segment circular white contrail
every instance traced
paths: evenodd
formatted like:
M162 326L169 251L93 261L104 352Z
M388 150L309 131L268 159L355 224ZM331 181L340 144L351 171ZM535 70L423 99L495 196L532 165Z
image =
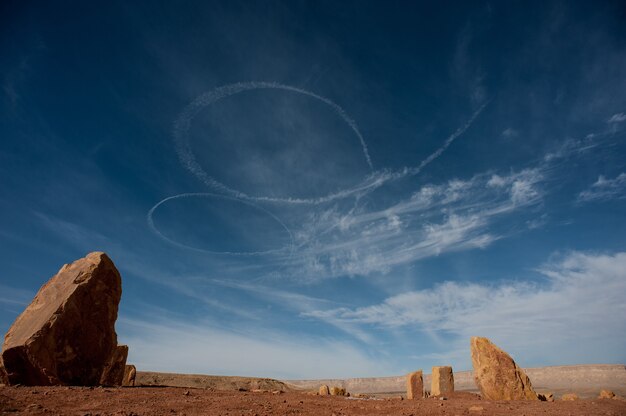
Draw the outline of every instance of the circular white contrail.
M185 108L174 124L174 136L176 143L176 150L183 165L206 185L224 194L204 193L185 193L163 199L150 209L147 216L148 225L161 239L179 247L212 254L220 254L249 256L288 252L291 256L296 248L291 230L275 215L254 203L278 203L316 205L353 196L359 198L391 181L399 180L406 177L418 175L424 168L443 154L448 147L472 125L475 120L490 102L486 102L474 112L470 118L447 138L442 145L417 165L397 170L384 169L370 173L362 182L353 187L316 198L281 198L261 196L251 196L229 187L207 174L198 163L190 147L187 134L192 120L203 108L224 98L244 91L258 89L281 89L306 95L322 101L333 108L351 128L360 140L367 163L372 169L372 165L367 146L355 123L341 107L326 98L299 88L272 82L243 82L219 87L200 96ZM154 223L153 214L158 207L170 200L189 197L217 197L242 202L267 214L279 223L291 238L291 245L279 249L255 252L220 252L207 250L182 244L167 237L160 232Z
M470 118L466 123L449 136L443 144L425 159L416 166L404 168L396 171L385 169L371 172L363 181L353 187L335 192L321 197L309 198L254 196L232 188L224 184L208 174L198 163L189 143L188 132L192 121L202 109L224 98L246 91L260 89L280 89L294 92L314 98L330 106L349 126L360 140L364 156L369 166L373 168L367 145L356 124L339 105L326 98L309 91L287 85L274 82L240 82L219 87L203 94L198 97L183 110L175 122L173 132L178 156L184 167L191 172L210 188L237 199L259 202L316 205L348 197L366 194L380 187L389 181L402 179L407 176L413 176L418 174L429 164L436 159L451 145L453 141L465 132L480 114L488 103L483 104Z
M147 221L150 228L157 236L165 241L178 247L206 253L211 254L249 256L282 253L289 253L293 252L294 244L293 236L291 231L277 216L265 209L249 201L222 195L210 193L184 193L165 198L157 203L148 212L147 217ZM278 223L287 233L290 239L291 244L281 248L270 250L254 252L245 252L213 251L187 245L171 239L164 235L155 224L153 217L155 211L162 205L172 200L187 198L195 198L193 197L214 198L219 198L239 202L254 208L268 215Z
M262 89L276 89L290 91L311 97L326 104L345 121L358 138L366 161L370 169L373 170L373 166L367 145L354 120L350 118L343 108L329 99L309 91L299 88L274 82L240 82L219 87L203 94L198 97L183 110L175 122L173 132L178 156L184 167L196 176L206 185L216 190L237 198L249 200L260 200L275 202L304 203L315 203L316 199L286 198L280 198L256 196L252 196L228 186L209 175L198 163L190 145L188 134L192 121L202 109L224 98L246 91Z

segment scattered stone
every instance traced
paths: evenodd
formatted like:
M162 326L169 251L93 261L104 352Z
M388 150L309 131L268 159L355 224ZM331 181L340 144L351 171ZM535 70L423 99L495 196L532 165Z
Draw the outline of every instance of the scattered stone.
M419 370L408 374L406 378L407 398L408 400L418 399L423 397L423 379L422 370Z
M123 379L122 386L126 386L130 387L135 386L136 372L136 367L133 365L125 365L124 374Z
M345 388L340 387L336 386L334 386L330 388L330 395L337 396L345 396L346 394L346 392Z
M476 406L471 406L468 410L471 412L481 412L485 409L481 406L480 406L474 405Z
M579 398L576 394L572 393L568 393L561 396L561 398L562 401L575 401L579 399Z
M550 402L554 402L554 397L553 393L542 393L544 394L539 394L537 395L539 400L542 401Z
M436 366L432 368L431 383L431 395L437 396L443 394L448 394L454 392L454 379L453 374L452 367L448 366Z
M324 396L330 395L330 390L328 385L321 385L319 389L319 395Z
M513 359L505 352L493 344L489 339L481 337L471 337L471 355L474 372L474 378L481 391L482 396L486 399L491 400L538 400L537 394L533 389L530 380L523 370L517 366Z
M281 390L275 390L271 392L273 393L271 394L277 395L285 393Z
M122 386L124 379L127 356L128 356L128 346L124 345L118 345L111 357L108 364L105 368L100 379L100 384L106 386Z
M7 384L12 385L97 385L117 346L117 336L114 328L121 296L121 277L114 264L104 252L93 252L69 265L66 265L41 288L31 303L15 321L5 336L1 357L6 374Z
M190 395L190 393L188 390L184 392L183 395L188 396Z
M611 399L615 397L615 393L609 390L603 390L605 389L601 390L598 398L601 399Z

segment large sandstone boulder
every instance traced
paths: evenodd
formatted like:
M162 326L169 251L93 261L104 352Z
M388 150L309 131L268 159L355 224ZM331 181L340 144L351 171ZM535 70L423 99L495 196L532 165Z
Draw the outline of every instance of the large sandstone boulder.
M452 367L448 366L437 366L432 368L431 383L431 396L436 396L453 393L454 391L454 379L453 374Z
M328 385L321 385L319 389L319 395L324 396L330 395L330 390Z
M424 396L423 383L423 377L422 370L420 370L407 374L406 381L407 399L411 400L414 399L419 399Z
M121 277L114 264L105 253L95 252L64 267L41 288L31 303L12 325L5 337L1 355L9 384L36 385L98 385L105 369L117 347L117 336L114 328L121 296Z
M471 337L471 355L474 371L474 377L483 397L490 400L538 400L537 395L533 389L530 380L521 368L519 368L511 357L505 352L493 344L489 339L481 337Z

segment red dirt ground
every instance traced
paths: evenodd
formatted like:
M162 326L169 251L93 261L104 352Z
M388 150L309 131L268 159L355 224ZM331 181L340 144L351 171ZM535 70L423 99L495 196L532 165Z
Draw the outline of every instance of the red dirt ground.
M573 402L524 402L486 401L473 394L461 393L442 401L435 398L410 401L397 398L377 399L360 399L328 396L324 397L297 392L280 393L264 392L219 391L168 387L104 388L67 387L0 387L0 415L26 414L31 415L69 415L78 416L115 415L120 416L153 415L215 415L238 416L291 415L329 416L370 415L398 415L402 416L437 415L550 415L565 416L604 415L621 416L626 415L626 402L621 400L581 400Z

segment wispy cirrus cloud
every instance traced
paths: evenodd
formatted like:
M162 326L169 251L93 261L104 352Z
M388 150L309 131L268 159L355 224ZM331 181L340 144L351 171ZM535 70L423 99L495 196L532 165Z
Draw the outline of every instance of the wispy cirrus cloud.
M607 123L620 123L626 121L626 114L622 113L617 113L613 115L607 120Z
M483 173L466 180L454 179L442 184L426 184L406 199L381 209L371 209L365 204L358 204L345 214L334 207L311 214L298 232L293 233L299 251L290 261L290 266L298 269L298 276L314 280L345 275L366 275L376 272L386 273L395 266L408 263L447 252L486 247L502 236L491 229L493 224L514 212L538 204L542 195L541 183L544 178L541 169L528 169L504 175Z
M613 179L608 179L603 176L599 176L597 181L587 189L581 192L578 196L578 201L583 202L602 201L614 199L626 199L626 173L622 173Z
M615 340L626 336L626 323L622 320L613 320L613 325L597 325L611 317L624 316L626 309L623 295L626 291L626 253L600 254L572 252L537 269L544 279L505 281L498 283L462 283L447 281L428 289L406 292L388 298L380 303L357 308L320 309L306 315L325 321L329 320L361 325L365 328L389 329L410 328L429 333L433 332L451 336L450 351L465 344L471 335L481 335L506 342L508 348L525 356L546 361L563 362L571 357L587 354L587 360L602 362L619 358L620 342ZM576 349L571 348L572 343L576 343Z
M144 370L155 371L269 377L281 379L308 378L336 378L382 374L385 370L385 362L379 359L374 360L350 343L317 337L298 337L266 328L232 331L207 323L198 322L192 324L183 320L159 319L142 320L121 318L118 322L121 340L132 346L129 359Z

